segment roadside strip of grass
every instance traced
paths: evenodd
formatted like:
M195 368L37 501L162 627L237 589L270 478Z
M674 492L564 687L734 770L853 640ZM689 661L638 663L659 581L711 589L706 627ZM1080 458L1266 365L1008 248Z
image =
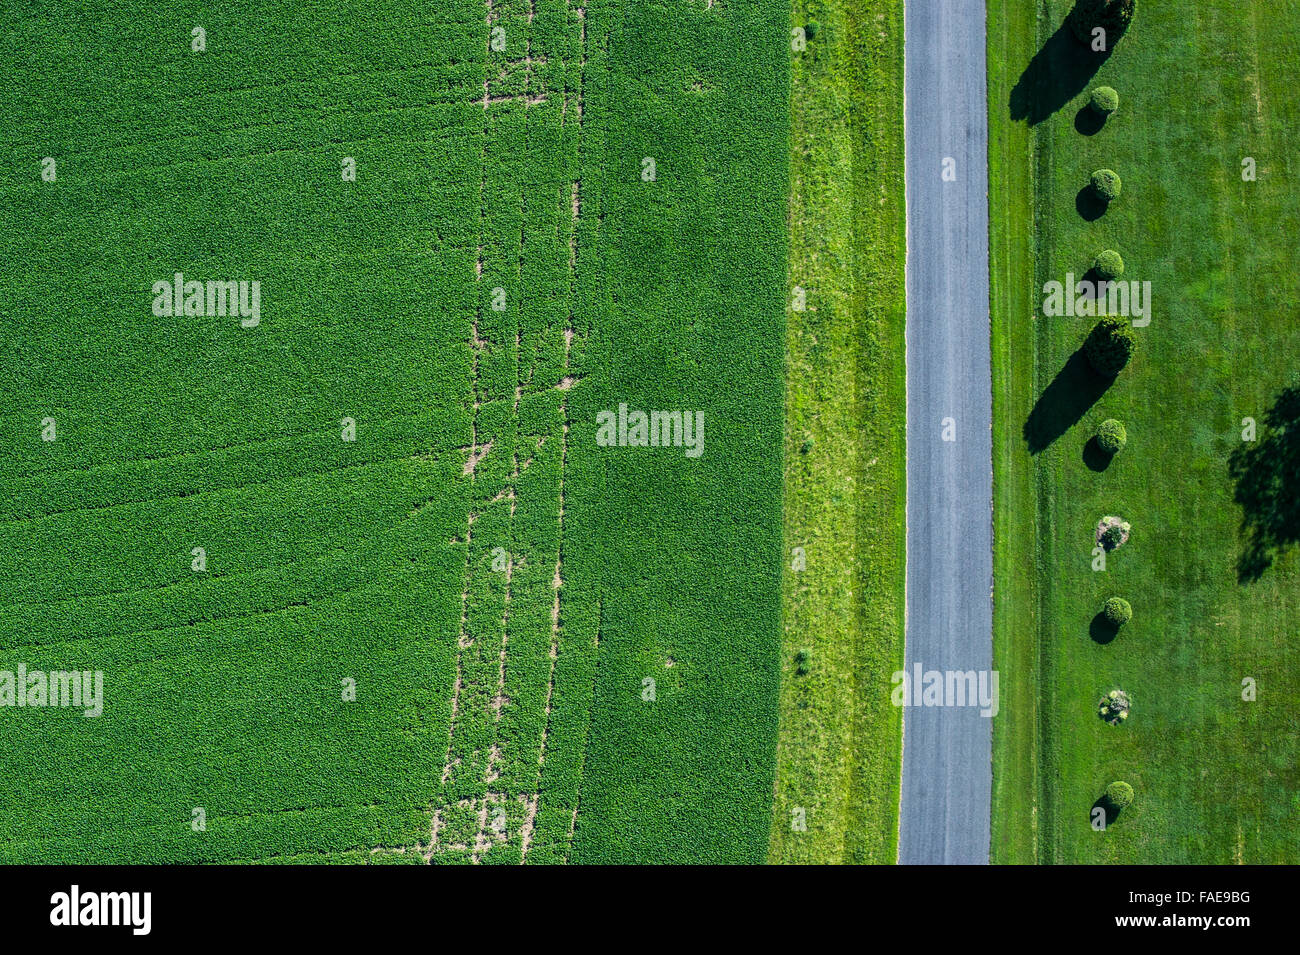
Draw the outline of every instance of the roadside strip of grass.
M990 5L988 13L990 257L990 296L994 413L994 664L1000 675L1001 707L994 723L991 862L1029 865L1036 861L1038 788L1037 740L1039 679L1037 581L1029 555L1032 541L1037 540L1036 493L1031 460L1023 452L1021 428L1034 400L1034 279L1033 134L1026 124L1007 122L1009 96L1016 80L1036 49L1033 1Z
M788 310L786 369L784 638L776 783L769 861L776 863L891 863L896 861L902 712L889 703L890 676L903 662L905 537L905 230L903 140L903 17L901 0L795 0L791 24L820 23L805 52L792 52L789 287L806 289L806 308ZM807 569L794 569L801 553Z

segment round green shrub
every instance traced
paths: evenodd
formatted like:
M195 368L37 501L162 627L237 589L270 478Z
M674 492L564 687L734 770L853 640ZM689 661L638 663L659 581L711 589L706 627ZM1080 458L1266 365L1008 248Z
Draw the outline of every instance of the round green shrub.
M1110 806L1118 811L1132 804L1134 797L1134 791L1131 785L1122 781L1115 781L1108 785L1105 792L1105 799Z
M1105 454L1111 456L1117 454L1125 447L1127 439L1126 430L1123 424L1115 419L1107 419L1101 423L1095 437L1098 448Z
M1092 330L1083 345L1084 355L1097 373L1105 377L1115 377L1128 364L1135 346L1135 338L1127 321L1115 316L1104 317Z
M1117 629L1128 623L1132 616L1132 608L1128 601L1119 597L1111 597L1105 601L1103 608L1103 616L1108 624Z
M1090 96L1090 107L1097 113L1103 116L1108 116L1117 110L1119 105L1119 95L1116 90L1108 86L1101 86L1094 89Z
M1085 43L1091 44L1093 40L1093 31L1099 26L1106 31L1107 50L1126 30L1133 18L1136 6L1136 0L1078 0L1068 16L1068 22L1077 39Z
M1093 268L1098 278L1104 281L1113 281L1124 275L1125 265L1121 255L1117 251L1108 249L1095 256Z
M1098 169L1092 174L1090 180L1091 186L1094 192L1099 198L1108 203L1115 201L1120 196L1122 189L1122 182L1120 177L1115 171L1108 169Z
M1100 542L1107 550L1114 550L1120 546L1125 542L1126 528L1122 525L1110 525L1101 533Z
M811 40L815 38L821 30L821 26L819 22L815 20L809 20L805 26L804 30L806 39Z

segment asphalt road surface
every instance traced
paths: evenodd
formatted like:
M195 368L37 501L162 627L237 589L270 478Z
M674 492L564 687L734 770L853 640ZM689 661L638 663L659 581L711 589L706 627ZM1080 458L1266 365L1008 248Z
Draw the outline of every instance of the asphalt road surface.
M987 109L984 0L907 0L905 7L905 85L907 225L907 593L906 662L909 676L918 663L924 671L990 672L992 665L992 473L988 236ZM980 706L917 706L914 698L905 710L899 856L900 863L986 864L990 858L991 719L980 715Z

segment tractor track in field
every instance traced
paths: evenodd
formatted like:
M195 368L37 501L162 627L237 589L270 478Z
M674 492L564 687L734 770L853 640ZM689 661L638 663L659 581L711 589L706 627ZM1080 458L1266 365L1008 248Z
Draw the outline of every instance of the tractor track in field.
M568 215L567 227L547 237L567 259L568 308L547 327L526 326L526 310L533 307L526 288L536 266L526 267L525 251L536 244L533 207L544 199L526 186L519 185L518 231L508 246L516 300L504 322L486 311L484 292L501 269L501 245L490 240L490 207L497 187L516 188L512 181L493 183L489 160L495 129L489 109L499 102L518 100L523 109L504 119L527 144L533 122L557 122L576 131L580 153L582 84L564 91L545 117L530 115L547 101L533 87L545 81L532 68L553 58L536 52L524 24L533 24L536 6L516 15L512 29L525 29L522 54L507 62L524 70L525 87L506 96L493 96L491 83L498 69L489 58L485 67L482 166L477 254L471 250L478 301L467 336L472 353L470 394L471 436L462 477L468 482L469 507L463 541L466 551L450 725L442 775L442 795L434 800L428 843L420 850L427 863L450 853L477 864L501 845L517 849L519 863L536 847L538 815L556 691L556 665L564 643L562 607L565 476L569 453L569 392L582 381L571 366L577 289L578 229L581 213L581 176L575 167L554 196ZM553 495L556 526L555 554L539 553L521 537L529 515ZM522 401L555 394L559 420L539 433L523 433ZM492 386L482 377L485 365L505 340L512 343L507 367L513 366L513 386ZM552 437L555 443L548 482L540 497L526 479L535 458ZM586 10L569 8L578 57L572 66L585 70ZM515 669L514 654L531 652L545 638L544 661L528 675ZM539 735L520 734L521 721L530 723L524 711L540 704ZM490 601L498 617L487 627L478 606ZM540 368L558 369L558 380L534 382ZM488 27L500 21L501 12L486 0ZM549 598L544 616L534 612L543 591ZM519 763L530 752L536 755L535 769ZM496 554L491 575L482 570L490 553ZM525 641L525 649L515 649L516 635ZM555 852L554 837L547 837L548 851Z

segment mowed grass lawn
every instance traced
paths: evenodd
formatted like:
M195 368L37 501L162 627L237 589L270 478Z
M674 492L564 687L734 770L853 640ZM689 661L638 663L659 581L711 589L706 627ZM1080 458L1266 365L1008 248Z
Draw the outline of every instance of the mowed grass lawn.
M1299 291L1293 240L1300 214L1293 132L1300 118L1294 79L1300 64L1296 2L1141 3L1131 29L1099 67L1077 64L1073 37L1055 35L1071 3L1012 2L990 16L990 65L997 497L997 653L1006 695L995 733L994 859L1003 862L1272 863L1300 859L1300 795L1296 623L1300 618L1300 564L1295 553L1281 554L1257 579L1239 578L1239 560L1247 548L1229 464L1248 416L1260 422L1297 368L1300 337L1292 306ZM1063 370L1093 321L1042 317L1042 284L1085 273L1099 250L1120 250L1130 279L1151 282L1154 309L1128 368L1110 385ZM1077 207L1080 190L1098 167L1111 167L1123 177L1123 195L1099 218L1088 222ZM1132 537L1098 573L1091 569L1094 527L1108 513L1132 522ZM1109 781L1131 782L1137 797L1102 833L1090 827L1090 809ZM1128 446L1104 468L1085 448L1098 423L1111 416L1128 426ZM1131 600L1134 618L1110 643L1093 639L1091 623L1107 596ZM1097 83L1117 88L1122 106L1099 131L1077 114ZM1112 687L1128 690L1134 704L1127 724L1113 729L1097 718L1097 700ZM1256 163L1257 180L1243 181L1243 159ZM1247 677L1257 684L1257 700L1241 698Z

